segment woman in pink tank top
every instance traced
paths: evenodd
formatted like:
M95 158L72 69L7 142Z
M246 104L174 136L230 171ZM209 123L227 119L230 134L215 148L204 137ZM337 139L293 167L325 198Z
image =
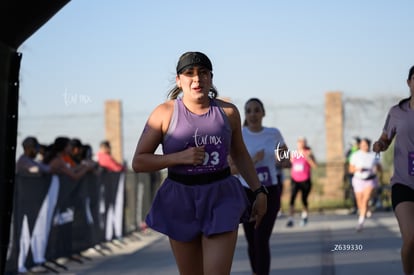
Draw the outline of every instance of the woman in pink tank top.
M303 209L301 217L301 226L305 226L308 221L308 197L311 190L311 168L316 168L317 164L311 149L307 144L305 137L300 137L297 142L297 150L291 151L291 193L289 215L288 221L286 226L291 228L294 224L294 206L296 197L299 192L301 192Z

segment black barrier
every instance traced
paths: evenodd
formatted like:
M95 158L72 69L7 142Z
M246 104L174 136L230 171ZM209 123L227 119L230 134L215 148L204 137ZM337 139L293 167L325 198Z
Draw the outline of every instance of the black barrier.
M25 272L30 268L61 257L69 257L97 244L123 237L124 201L125 174L104 171L89 174L81 180L74 181L64 176L51 175L47 176L38 176L16 175L16 181L14 199L13 219L11 227L11 235L6 266L6 274L16 274L20 272Z
M142 229L143 221L158 187L162 180L160 173L135 173L131 172L121 173L109 172L105 170L99 170L87 175L79 181L74 181L65 176L47 175L42 176L16 175L11 230L11 235L7 257L5 274L12 275L25 271L36 265L44 265L47 261L56 264L55 260L61 257L68 258L98 244L121 238L126 235Z
M155 172L147 173L138 173L130 172L126 173L125 186L126 193L125 198L124 227L124 234L128 234L135 231L140 231L146 227L144 220L146 215L150 208L154 197L158 188L165 177L159 170Z
M24 177L16 176L14 198L14 204L11 229L11 235L6 265L6 274L10 271L14 272L16 269L21 272L25 272L25 265L31 266L37 262L44 262L45 249L48 239L48 232L51 226L51 217L53 214L54 204L56 204L59 185L57 177L47 176L49 177Z

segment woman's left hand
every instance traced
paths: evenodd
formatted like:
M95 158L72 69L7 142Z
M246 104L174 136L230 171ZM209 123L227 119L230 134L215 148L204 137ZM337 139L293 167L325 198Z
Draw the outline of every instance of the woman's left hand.
M251 221L255 221L255 228L257 228L260 224L263 218L267 211L267 195L263 193L259 193L258 195L257 193L256 199L253 204L251 216Z

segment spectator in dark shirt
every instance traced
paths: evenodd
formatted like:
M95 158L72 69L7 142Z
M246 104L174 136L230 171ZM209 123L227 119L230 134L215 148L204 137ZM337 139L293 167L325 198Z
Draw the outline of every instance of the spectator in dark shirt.
M21 174L36 174L49 173L51 168L47 165L39 162L35 160L39 150L39 143L35 137L29 136L24 139L22 143L23 149L24 151L17 161L16 166L16 173Z

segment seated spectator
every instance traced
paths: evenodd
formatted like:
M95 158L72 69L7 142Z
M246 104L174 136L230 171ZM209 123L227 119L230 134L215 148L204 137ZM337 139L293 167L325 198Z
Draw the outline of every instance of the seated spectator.
M97 155L98 164L102 167L103 167L110 171L117 172L124 171L125 167L114 159L111 154L111 147L109 141L102 141L100 145L100 149Z
M35 160L39 150L39 144L36 138L30 136L23 139L22 146L24 151L17 161L16 166L16 173L23 174L36 174L49 173L50 169L49 166Z
M68 156L71 148L70 143L70 139L66 137L59 137L55 139L55 140L50 151L45 157L44 162L50 166L50 172L56 174L66 175L75 180L78 180L84 176L88 172L93 170L95 166L92 161L85 161L80 164L76 166L71 166L71 164L67 162Z

